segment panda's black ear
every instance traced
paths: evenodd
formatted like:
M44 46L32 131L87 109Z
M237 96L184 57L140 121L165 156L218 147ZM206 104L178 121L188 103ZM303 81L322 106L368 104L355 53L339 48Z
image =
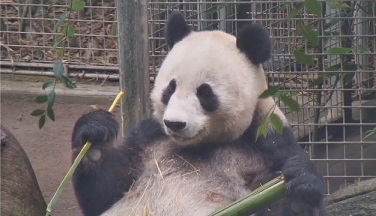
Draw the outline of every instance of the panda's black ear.
M178 42L188 35L191 31L185 20L183 15L179 12L172 12L169 16L168 20L166 24L166 29L165 34L166 42L170 49Z
M238 32L236 39L236 44L238 49L244 53L245 53L252 63L256 64L260 64L268 60L271 56L272 45L271 40L268 33L266 29L258 25L254 24L250 24L242 27Z

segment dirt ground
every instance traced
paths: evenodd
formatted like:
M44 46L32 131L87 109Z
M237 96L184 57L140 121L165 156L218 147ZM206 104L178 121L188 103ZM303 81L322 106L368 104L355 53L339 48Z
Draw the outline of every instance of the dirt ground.
M92 109L93 105L104 109L108 109L112 102L113 98L109 97L98 99L85 100L84 98L76 97L61 97L57 96L57 104L55 104L55 109L56 121L54 122L47 120L45 127L40 130L38 127L38 119L29 114L40 106L33 101L35 96L16 94L1 94L1 123L9 129L15 136L21 144L28 155L39 183L40 188L47 204L51 199L57 188L70 167L71 163L71 159L70 142L72 130L75 122L82 114ZM77 216L82 215L78 206L71 184L64 192L53 209L52 216ZM119 115L119 108L115 113Z

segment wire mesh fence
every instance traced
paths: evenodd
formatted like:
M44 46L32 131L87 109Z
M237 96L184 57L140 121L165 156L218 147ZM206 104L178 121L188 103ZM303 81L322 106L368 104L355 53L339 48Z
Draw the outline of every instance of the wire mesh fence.
M258 23L268 28L274 44L273 55L272 59L264 65L270 85L280 85L285 92L289 92L294 99L298 101L302 108L300 112L290 112L284 105L280 104L288 117L301 144L305 146L311 157L318 165L325 176L327 183L327 193L331 193L339 188L351 183L376 176L376 147L375 140L364 140L365 132L375 126L375 103L369 102L369 98L375 90L373 84L376 61L376 3L372 1L359 1L347 2L331 1L321 1L322 11L322 17L318 16L304 7L304 1L265 0L261 1L170 1L156 0L149 2L150 61L152 74L156 74L167 50L163 40L163 34L164 22L169 12L178 10L184 13L193 29L206 30L219 29L235 35L239 27L250 22ZM302 32L302 26L311 28L319 39L316 46L312 46ZM313 64L301 64L295 51L302 51L313 58ZM370 113L374 121L365 118Z
M304 0L287 1L283 0L236 1L222 0L179 0L175 1L159 0L148 0L149 57L151 80L156 75L163 60L168 51L164 41L164 24L170 11L179 11L183 12L193 30L212 30L217 29L235 34L240 27L250 22L259 23L269 30L274 45L272 59L264 64L270 86L281 85L283 91L288 92L301 106L300 112L292 112L281 103L281 107L287 115L300 142L320 168L326 179L328 194L348 184L376 176L376 137L364 138L367 131L376 126L375 78L376 58L376 2L372 0L366 1L320 1L320 12L311 11L304 4ZM2 71L6 70L29 74L37 68L45 68L44 73L50 71L56 58L54 43L58 34L54 32L54 28L61 14L65 12L67 1L33 0L16 3L10 0L2 0L1 5L1 57ZM65 44L67 51L65 58L71 71L78 76L84 74L89 77L118 78L118 71L117 47L125 44L117 44L116 29L116 2L107 0L87 0L85 10L81 13L70 14L69 21L77 27L77 35ZM303 60L299 52L304 53Z
M0 17L1 21L1 50L0 57L3 72L12 72L15 70L20 73L29 74L48 74L62 49L65 48L64 59L68 63L69 71L81 76L86 73L91 73L92 77L104 77L103 75L117 74L118 48L117 50L116 14L115 1L105 0L86 0L85 10L75 13L67 11L69 1L65 0L29 0L25 1L3 0L0 1L1 7ZM60 29L55 29L64 14L68 14L66 22L75 26L75 36L57 45L56 43L62 36Z

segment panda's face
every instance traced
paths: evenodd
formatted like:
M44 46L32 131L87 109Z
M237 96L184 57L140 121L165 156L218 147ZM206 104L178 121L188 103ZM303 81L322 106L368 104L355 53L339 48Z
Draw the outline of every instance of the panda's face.
M236 37L218 31L192 33L176 44L166 58L156 78L151 97L154 110L154 117L160 121L167 135L179 145L193 145L204 142L228 141L238 138L251 123L258 97L266 88L266 84L264 74L260 65L252 64L244 54L240 52L236 45Z

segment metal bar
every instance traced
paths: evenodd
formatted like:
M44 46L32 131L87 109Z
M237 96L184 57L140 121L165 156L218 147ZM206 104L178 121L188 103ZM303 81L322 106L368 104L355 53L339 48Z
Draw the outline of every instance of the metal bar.
M51 76L51 77L55 76L53 72L43 71L22 70L5 69L1 69L0 75L1 74L5 74L22 75L41 76ZM119 80L119 75L115 74L102 74L84 73L80 73L70 72L69 77L91 78L100 79L115 80L115 81Z
M54 64L50 63L34 63L20 62L16 62L0 61L0 65L2 66L17 67L28 67L47 68L53 68ZM99 70L118 71L119 69L119 67L115 66L104 66L96 65L72 64L68 64L69 69L80 69L95 70Z

